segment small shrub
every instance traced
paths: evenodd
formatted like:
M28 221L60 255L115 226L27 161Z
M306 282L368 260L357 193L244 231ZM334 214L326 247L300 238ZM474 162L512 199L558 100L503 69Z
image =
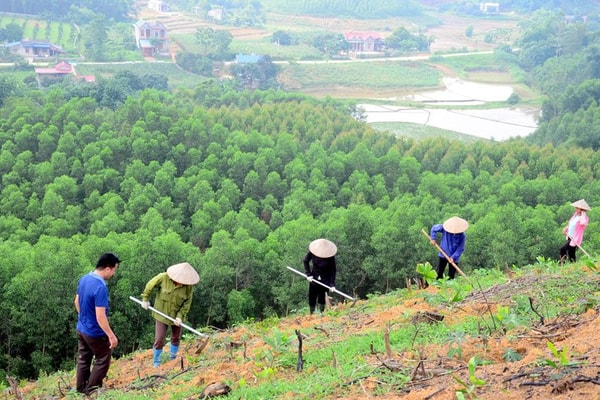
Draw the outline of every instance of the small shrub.
M509 97L507 100L507 103L512 105L517 104L519 103L521 99L519 95L513 92Z
M522 358L521 354L517 351L516 350L511 348L507 348L504 352L502 356L503 359L507 362L513 362L520 361Z
M477 388L485 385L487 383L485 381L480 379L475 376L475 369L478 363L475 357L472 357L469 361L468 365L469 375L469 383L468 383L453 375L453 378L463 387L455 392L459 400L468 399L477 399L476 392Z

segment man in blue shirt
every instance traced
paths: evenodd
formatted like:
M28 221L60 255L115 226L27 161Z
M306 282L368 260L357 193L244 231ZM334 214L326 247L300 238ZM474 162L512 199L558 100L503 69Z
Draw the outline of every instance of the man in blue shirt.
M465 249L466 235L464 232L468 229L468 222L460 217L454 216L447 220L442 224L433 225L430 231L430 239L432 244L436 244L437 234L441 233L442 235L440 247L450 259L449 261L442 252L438 252L438 259L437 279L442 279L446 265L451 261L457 265L459 264L460 258ZM450 265L448 275L450 279L454 279L457 269Z
M78 316L76 331L78 339L78 353L76 373L76 388L78 392L88 394L102 386L102 382L108 372L111 360L112 350L118 345L118 339L112 330L108 321L109 307L108 291L106 281L113 277L117 270L120 262L119 258L110 252L101 255L97 262L95 270L83 276L79 281L74 303ZM92 360L95 356L94 369L91 369Z

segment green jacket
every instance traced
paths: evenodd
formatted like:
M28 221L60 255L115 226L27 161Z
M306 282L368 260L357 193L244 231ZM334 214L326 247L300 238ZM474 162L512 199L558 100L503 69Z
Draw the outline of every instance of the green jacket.
M154 289L158 287L158 292L153 307L165 314L173 318L179 318L184 321L190 309L192 300L193 286L187 285L176 286L175 282L169 278L166 271L157 275L147 283L141 297L143 301L148 301ZM172 325L174 323L153 311L153 316L157 321L162 322L168 325Z

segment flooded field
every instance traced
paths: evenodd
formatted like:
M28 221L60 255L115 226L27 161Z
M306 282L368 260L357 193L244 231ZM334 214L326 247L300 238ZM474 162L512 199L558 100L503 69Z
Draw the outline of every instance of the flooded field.
M380 122L406 122L431 126L483 138L502 141L514 137L523 137L532 133L537 127L537 120L538 110L530 108L500 108L480 110L472 110L415 108L391 106L382 106L363 104L359 106L364 109L367 116L367 123Z
M483 109L472 109L456 108L460 106L485 104L489 102L497 102L506 101L513 91L509 85L498 85L469 82L454 78L444 78L445 90L437 90L410 95L403 99L421 102L424 106L418 108L387 105L360 104L367 116L367 123L382 122L406 122L431 126L483 138L502 141L514 137L521 137L529 135L537 129L538 109L529 107L510 107ZM440 108L441 104L448 107Z

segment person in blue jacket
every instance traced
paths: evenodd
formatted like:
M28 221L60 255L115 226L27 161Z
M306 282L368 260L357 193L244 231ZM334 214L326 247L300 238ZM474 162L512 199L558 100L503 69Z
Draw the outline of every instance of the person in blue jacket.
M467 230L469 225L467 221L457 216L453 216L447 220L442 224L433 225L430 231L430 239L432 244L437 244L438 234L441 234L441 240L440 247L452 261L458 266L462 255L465 249L466 237L465 231ZM443 279L445 269L449 262L442 252L438 252L438 258L437 279ZM457 269L450 265L448 275L449 279L454 279Z

